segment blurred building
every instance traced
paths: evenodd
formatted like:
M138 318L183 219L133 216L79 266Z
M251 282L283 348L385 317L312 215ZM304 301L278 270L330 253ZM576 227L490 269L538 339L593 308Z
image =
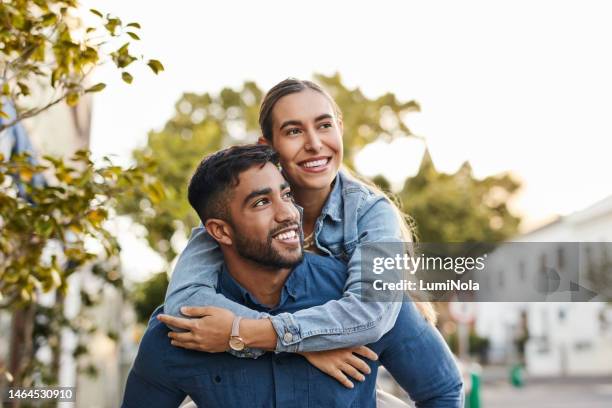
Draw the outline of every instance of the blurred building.
M612 374L612 306L603 302L579 302L555 301L554 295L546 302L514 303L489 303L480 309L476 326L477 333L490 339L490 362L515 363L522 357L528 371L532 376L587 375ZM612 272L612 200L611 196L585 209L559 219L532 232L516 236L509 240L513 242L538 242L557 243L580 242L579 251L580 281L586 278L592 286L604 290L612 289L609 285ZM503 270L496 279L497 290L510 290L510 286L520 285L522 275L541 271L548 264L562 269L568 255L563 249L563 244L536 247L544 253L512 256L503 255Z

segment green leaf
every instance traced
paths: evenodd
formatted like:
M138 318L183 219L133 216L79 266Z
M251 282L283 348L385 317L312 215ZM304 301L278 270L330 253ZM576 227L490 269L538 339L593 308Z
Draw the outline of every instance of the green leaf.
M103 18L103 14L99 11L95 9L91 8L93 9L90 9L90 12L96 15L101 18Z
M139 29L141 28L140 24L136 22L131 22L127 24L127 27L133 27Z
M147 64L155 74L157 74L162 71L164 70L164 68L160 61L154 59L150 59Z
M49 13L42 16L42 25L45 26L50 26L56 23L57 21L57 15L53 13Z
M66 98L66 101L69 106L75 106L77 105L79 100L79 96L78 93L76 93L72 92L68 94Z
M30 91L29 87L25 84L21 82L17 82L17 84L20 89L20 91L23 96L27 96L30 95Z
M129 84L131 84L133 80L133 79L132 75L127 72L123 72L122 75L122 77L123 81Z
M102 83L99 83L85 90L86 94L87 93L99 92L106 88L106 84Z
M140 37L136 34L132 32L127 32L128 35L135 40L140 40Z

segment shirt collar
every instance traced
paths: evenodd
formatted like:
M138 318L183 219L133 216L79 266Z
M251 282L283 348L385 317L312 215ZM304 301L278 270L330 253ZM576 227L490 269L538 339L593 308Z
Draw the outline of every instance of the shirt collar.
M229 272L224 263L219 277L218 284L219 291L228 298L251 308L259 310L273 311L278 308L282 307L290 297L294 302L298 297L306 295L306 280L300 264L294 268L288 277L282 289L280 301L278 305L272 308L262 304L249 292L234 279Z
M328 198L322 209L321 213L321 217L329 216L333 221L338 222L342 222L342 194L343 176L341 172L339 172L335 179L332 189Z

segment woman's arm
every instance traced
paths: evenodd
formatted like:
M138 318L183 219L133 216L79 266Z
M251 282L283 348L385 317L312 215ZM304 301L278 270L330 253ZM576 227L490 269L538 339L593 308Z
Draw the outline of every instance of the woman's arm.
M222 295L217 293L216 289L218 278L223 262L223 255L217 243L206 231L202 226L193 230L187 246L180 256L173 272L166 294L164 310L166 314L178 317L185 315L181 311L181 307L190 305L207 306L214 306L226 309L237 315L252 319L259 319L268 315L248 308L235 302L231 301ZM264 354L263 350L251 349L247 352L231 352L239 357L254 357ZM170 326L173 330L178 331L176 327Z
M240 333L248 348L261 349L274 349L278 352L307 352L352 347L372 343L378 340L393 327L401 306L401 301L372 302L363 300L362 288L372 285L373 280L361 275L361 259L362 245L368 243L396 243L402 241L400 225L391 203L381 196L370 196L362 206L362 211L357 222L358 242L348 262L348 277L343 296L339 299L293 313L284 313L261 320L262 314L235 303L216 293L214 288L223 257L215 241L201 229L195 231L175 270L180 276L173 276L166 300L171 314L180 317L180 306L215 306L227 309L248 319L241 320ZM197 345L197 339L210 338L212 333L226 332L225 328L231 325L228 314L224 319L215 317L214 307L211 314L202 317L202 324L195 326L189 338L195 349L206 351L210 343ZM216 347L229 340L229 336L215 340ZM192 316L202 315L196 312Z
M370 196L361 207L362 211L357 222L358 242L348 262L348 277L342 298L328 302L323 305L301 310L292 314L284 313L270 317L278 338L276 351L295 352L304 352L351 347L372 343L378 340L393 327L401 307L401 300L381 302L363 301L362 288L371 287L373 280L361 274L361 262L362 246L367 243L395 243L402 242L402 235L399 221L390 202L382 196ZM390 251L389 256L394 256L395 252Z
M361 244L377 242L401 242L401 231L391 204L378 196L374 202L364 204L365 209L358 222L359 241L348 263L348 277L343 296L339 299L293 313L282 313L269 319L251 318L243 319L240 324L240 334L248 348L263 349L290 352L306 352L353 347L375 342L393 327L402 302L364 302L361 290L363 286L372 284L361 273ZM231 325L232 315L215 308L201 308L193 307L183 313L193 317L202 316L200 323L183 321L190 333L176 336L177 346L212 352L219 351L224 348L230 338L227 329ZM202 287L193 287L189 289L195 298L205 298L209 295L200 294ZM193 238L189 246L195 246L196 242ZM189 300L189 305L196 305L199 303ZM195 248L189 256L195 258ZM217 334L227 332L228 337ZM193 274L200 273L194 269ZM175 319L175 325L180 323ZM192 261L195 266L199 263ZM211 304L209 298L206 303Z

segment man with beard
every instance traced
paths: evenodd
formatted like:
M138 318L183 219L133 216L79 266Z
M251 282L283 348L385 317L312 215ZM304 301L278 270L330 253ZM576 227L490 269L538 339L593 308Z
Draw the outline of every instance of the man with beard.
M412 302L405 302L394 328L370 346L355 348L346 361L353 378L358 380L352 389L347 388L309 363L302 355L291 353L267 353L256 359L241 359L226 353L207 353L171 346L169 337L188 342L189 333L171 334L167 326L157 319L163 308L154 312L129 375L123 402L124 407L177 407L188 394L199 407L376 407L375 387L377 366L381 363L421 407L460 407L462 383L454 366L430 368L432 356L449 353L447 348L431 341L429 325L416 310ZM342 295L347 276L346 264L333 258L303 253L300 214L293 202L289 185L279 172L277 154L267 145L246 145L223 150L205 158L194 174L189 187L189 200L209 233L221 246L225 264L217 285L217 291L230 299L256 310L270 314L295 311L325 303ZM234 317L228 349L243 350L250 340L240 337L241 317ZM174 322L182 328L200 324L200 320L185 321L177 318Z

